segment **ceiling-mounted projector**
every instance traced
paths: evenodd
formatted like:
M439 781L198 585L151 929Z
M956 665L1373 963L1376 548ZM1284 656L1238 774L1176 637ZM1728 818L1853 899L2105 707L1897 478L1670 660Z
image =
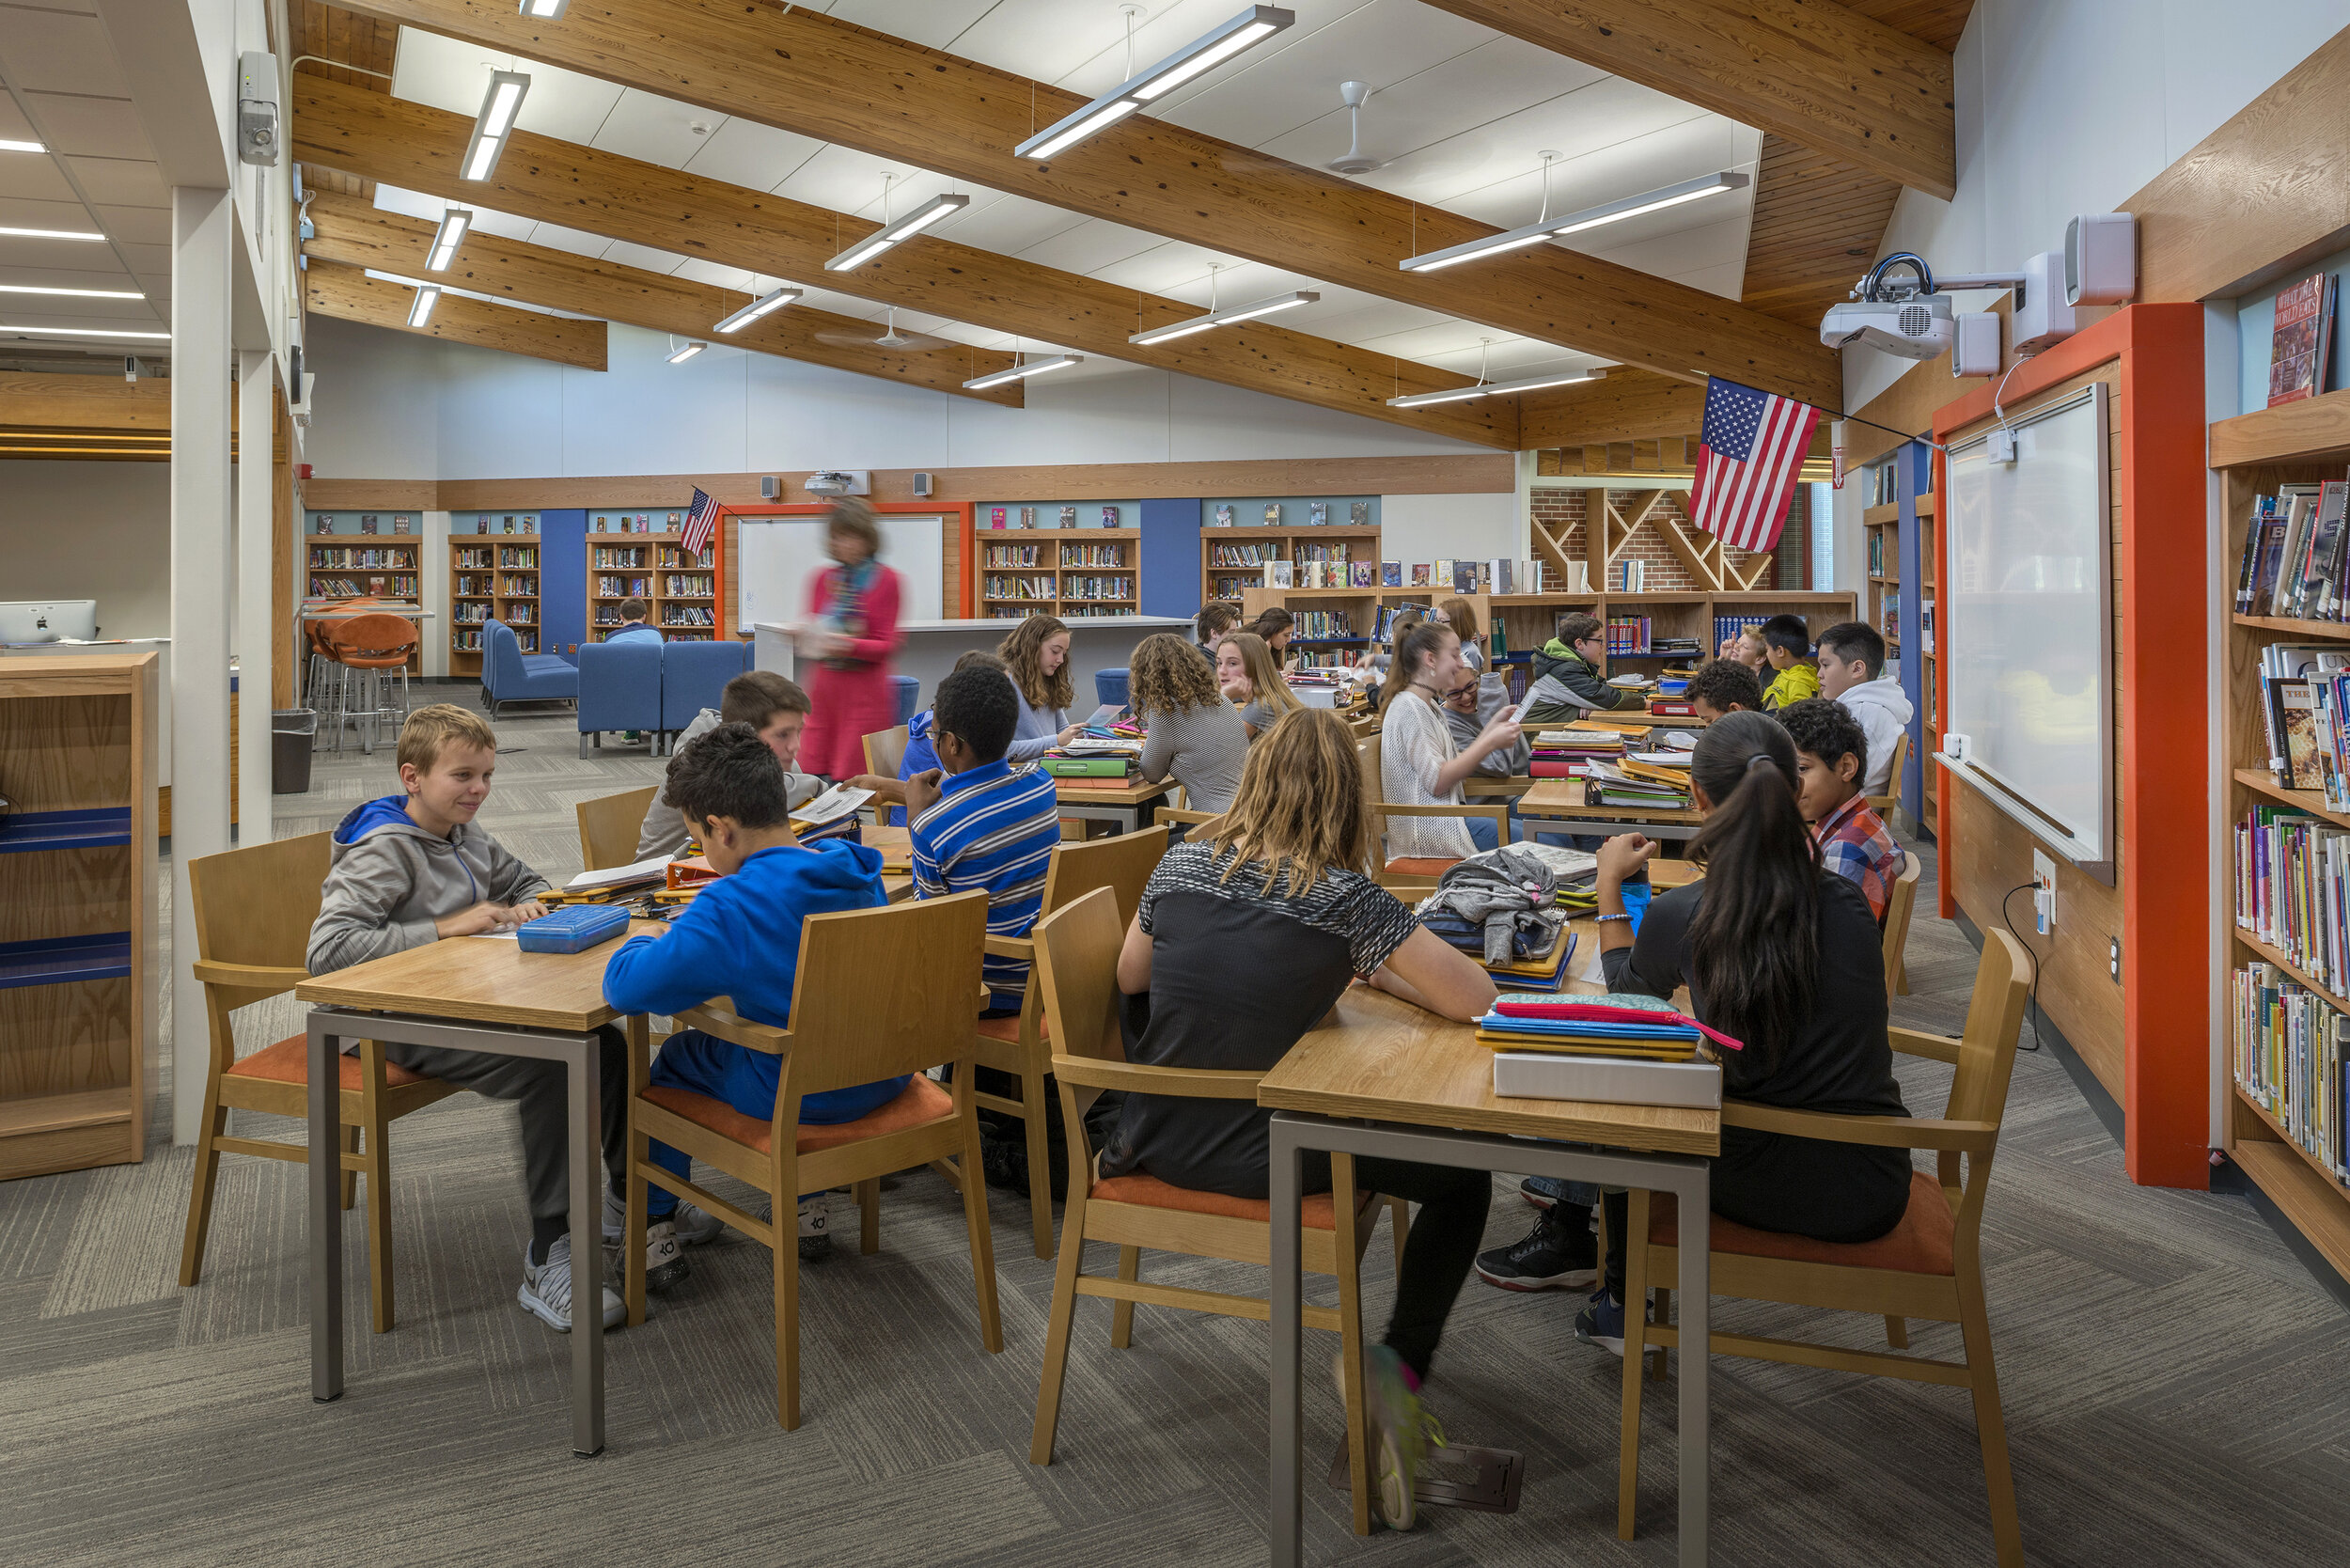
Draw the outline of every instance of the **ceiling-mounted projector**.
M1921 361L1936 358L1949 350L1956 334L1951 301L1937 295L1923 295L1897 301L1858 301L1833 305L1820 327L1822 342L1841 350L1857 343L1900 356Z

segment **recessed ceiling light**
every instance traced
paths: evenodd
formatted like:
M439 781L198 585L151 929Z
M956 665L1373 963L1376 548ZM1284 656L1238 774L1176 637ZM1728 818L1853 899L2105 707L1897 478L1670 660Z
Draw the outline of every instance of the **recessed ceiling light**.
M475 216L470 210L450 207L446 212L430 247L425 270L431 272L445 271L451 265Z
M442 291L439 285L425 284L417 288L406 323L411 328L420 328L426 325L434 309Z
M146 296L141 292L22 285L0 284L0 293L11 293L48 296L132 300L143 300Z
M38 141L8 139L0 139L0 152L15 152L40 153L46 150L44 145Z
M1489 396L1515 394L1586 383L1605 378L1605 368L1590 368L1534 376L1500 383L1480 382L1475 385L1389 399L1386 405L1403 409L1415 409Z
M906 216L889 224L826 262L827 271L850 271L967 205L970 198L964 194L949 193L937 196Z
M0 227L0 237L40 239L103 243L107 237L103 233L24 227Z
M1533 225L1410 258L1398 263L1401 271L1426 273L1534 245L1747 185L1747 177L1742 173L1724 171L1554 218L1545 217Z
M568 8L571 0L521 0L519 15L538 20L561 20Z
M162 331L99 329L0 323L0 335L11 333L78 337L97 337L168 341L171 334Z
M1129 80L1018 145L1016 155L1046 160L1116 123L1170 91L1294 23L1294 12L1269 5L1254 5Z
M715 323L712 331L722 334L730 333L800 299L804 291L795 288L781 288L760 297Z
M1024 362L963 383L963 388L970 390L984 390L1039 374L1082 363L1083 355L1062 354L1049 359Z
M468 180L485 180L494 169L530 85L529 74L501 71L493 72L461 168L461 177Z
M666 356L666 363L674 365L691 358L704 351L708 345L702 341L691 341L676 349Z

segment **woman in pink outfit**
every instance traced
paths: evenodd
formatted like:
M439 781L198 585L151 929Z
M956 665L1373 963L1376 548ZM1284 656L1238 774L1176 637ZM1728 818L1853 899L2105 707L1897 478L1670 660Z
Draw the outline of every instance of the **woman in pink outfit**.
M892 729L899 721L889 662L902 641L899 630L901 578L877 559L883 542L876 516L866 502L853 498L833 504L827 519L827 552L838 564L810 575L807 621L794 633L798 654L810 665L801 677L814 707L802 739L799 766L838 781L866 772L862 737Z

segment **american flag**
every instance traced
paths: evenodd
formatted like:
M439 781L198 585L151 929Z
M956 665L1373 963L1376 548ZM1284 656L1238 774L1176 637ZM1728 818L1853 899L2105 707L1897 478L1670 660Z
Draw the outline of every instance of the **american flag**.
M697 486L682 531L682 547L688 555L698 555L709 547L713 535L718 508L713 499Z
M1709 377L1699 453L1691 493L1691 516L1697 525L1730 547L1750 552L1766 552L1776 544L1788 512L1793 490L1821 413L1816 407L1716 377Z

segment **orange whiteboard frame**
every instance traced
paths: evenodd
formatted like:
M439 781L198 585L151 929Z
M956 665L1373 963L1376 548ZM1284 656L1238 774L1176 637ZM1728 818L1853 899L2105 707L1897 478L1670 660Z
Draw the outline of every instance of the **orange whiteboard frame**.
M957 540L959 567L955 574L954 601L962 619L973 617L971 555L974 548L975 503L946 501L942 502L870 503L874 511L883 514L939 515L948 517ZM721 541L728 517L771 517L821 516L829 510L829 503L776 503L773 504L720 505L719 525ZM720 638L732 635L731 599L728 586L727 555L722 543L716 555L719 562L717 587L720 607Z

